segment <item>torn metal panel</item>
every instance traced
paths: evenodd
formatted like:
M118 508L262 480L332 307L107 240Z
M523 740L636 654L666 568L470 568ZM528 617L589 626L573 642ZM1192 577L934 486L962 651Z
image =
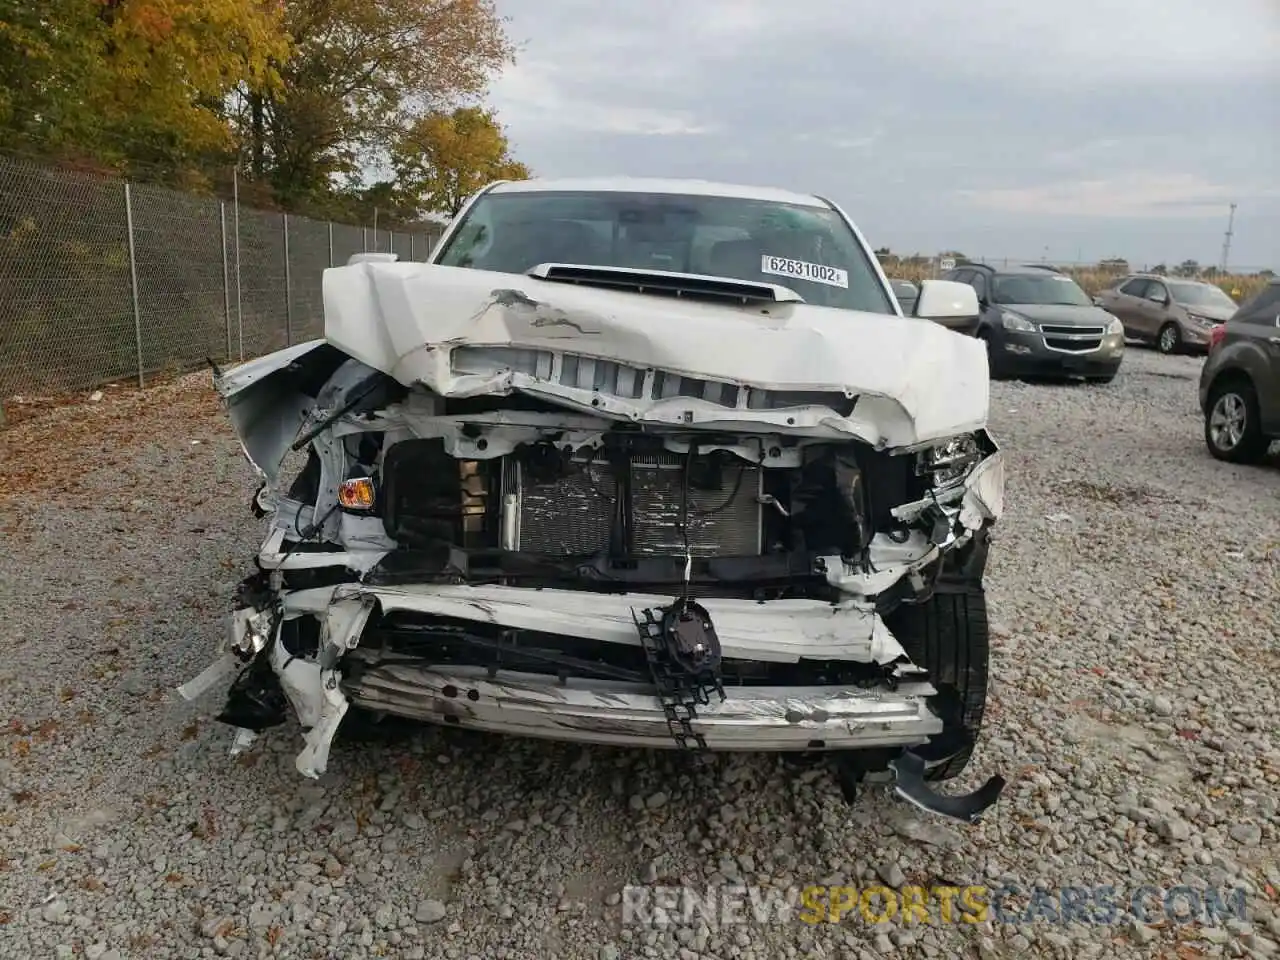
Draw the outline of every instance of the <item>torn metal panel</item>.
M1003 456L998 453L978 464L966 478L959 520L966 529L976 530L985 522L993 522L1000 519L1004 510L1005 465Z
M616 595L574 590L543 589L535 591L506 586L441 584L398 587L359 587L360 594L376 600L382 612L409 611L631 646L639 645L631 611L669 602L669 598L643 594ZM759 602L708 598L701 601L715 621L724 657L791 663L803 658L846 659L864 662L888 663L905 654L873 609L853 601L840 605L801 599Z
M349 708L349 701L340 689L340 676L337 670L322 670L319 678L318 705L319 718L314 725L304 731L304 747L295 760L295 767L303 775L313 779L317 778L325 772L333 739Z
M326 336L331 344L406 385L423 385L441 397L504 395L516 390L608 417L646 423L698 425L710 428L774 429L829 438L856 437L877 446L898 447L978 429L985 422L989 400L985 347L928 321L791 303L739 306L655 298L563 285L526 276L416 263L361 263L328 270L324 276ZM664 396L652 387L658 374L732 388L711 401L702 396ZM860 398L846 414L825 403L788 402L788 395L831 394L847 400ZM459 369L454 354L479 347L491 354L465 354ZM869 414L858 408L867 397L880 399ZM899 416L885 417L886 404L899 408ZM761 395L763 406L752 405L751 394Z
M236 673L240 663L232 653L228 651L220 655L208 666L197 675L177 688L177 692L184 700L194 701L214 687L224 682Z
M372 409L386 404L385 395L369 389L381 379L380 373L346 356L323 340L313 340L240 364L215 378L214 385L223 399L246 457L267 484L269 491L274 491L280 464L303 431L364 390Z
M215 378L214 385L226 404L229 416L246 457L269 486L275 485L278 468L292 442L313 409L314 400L299 389L304 370L325 379L347 359L323 340L313 340L254 359L223 372Z
M292 366L318 362L318 352L327 343L322 337L294 345L241 363L220 372L214 382L215 389L225 400L244 393L263 379ZM334 370L346 358L333 353L328 364Z

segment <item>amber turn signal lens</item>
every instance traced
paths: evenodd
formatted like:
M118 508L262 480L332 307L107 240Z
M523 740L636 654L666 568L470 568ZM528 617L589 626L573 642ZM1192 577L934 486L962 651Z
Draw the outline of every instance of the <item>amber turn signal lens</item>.
M344 509L359 510L369 510L375 505L375 488L372 478L362 477L345 480L339 485L338 494L339 503Z

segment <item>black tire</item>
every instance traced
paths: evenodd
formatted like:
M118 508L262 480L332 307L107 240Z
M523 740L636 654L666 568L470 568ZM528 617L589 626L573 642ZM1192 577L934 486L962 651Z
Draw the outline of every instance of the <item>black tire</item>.
M995 381L1007 379L1007 374L999 365L997 361L997 355L990 331L985 328L979 328L974 334L975 338L983 342L987 352L990 379Z
M1204 439L1211 455L1221 461L1243 464L1255 464L1264 459L1271 441L1261 432L1261 420L1257 394L1252 382L1243 375L1236 374L1220 379L1214 383L1209 393L1204 416ZM1244 417L1238 440L1233 443L1224 442L1229 438L1225 432L1215 427L1215 414L1229 415L1229 410L1239 410Z
M1178 353L1182 347L1180 331L1176 323L1168 322L1160 328L1155 343L1157 350L1163 354L1170 355Z
M929 671L932 684L940 693L934 708L951 716L947 722L958 722L968 736L969 744L964 749L929 769L925 778L936 781L949 780L959 775L968 764L981 729L986 704L989 662L989 627L985 594L980 582L963 581L940 584L933 597L921 604L902 604L889 615L887 623L913 662Z

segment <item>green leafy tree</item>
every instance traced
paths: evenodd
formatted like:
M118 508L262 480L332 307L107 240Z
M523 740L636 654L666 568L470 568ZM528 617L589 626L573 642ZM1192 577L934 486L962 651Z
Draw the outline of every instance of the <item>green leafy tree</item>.
M491 73L513 59L513 51L491 0L286 0L285 18L292 54L278 66L279 83L242 91L237 112L250 170L257 179L269 181L279 199L286 203L322 198L332 193L336 178L356 175L427 113L481 95Z
M24 146L52 153L71 154L119 166L142 163L178 170L195 168L212 154L230 155L234 144L223 105L234 89L258 89L275 81L274 64L287 59L289 48L280 5L256 0L25 0L21 3L9 1L0 8L0 128Z

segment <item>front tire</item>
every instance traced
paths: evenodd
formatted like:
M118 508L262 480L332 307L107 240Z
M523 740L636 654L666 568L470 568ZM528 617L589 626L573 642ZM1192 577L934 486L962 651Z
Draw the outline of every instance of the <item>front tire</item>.
M990 379L994 381L1007 379L1007 372L997 363L998 353L990 330L986 328L980 328L974 333L975 338L983 343L987 352Z
M985 594L980 581L966 580L941 582L932 597L922 604L901 604L886 619L886 623L902 645L912 662L928 670L938 696L933 705L949 726L959 725L969 742L961 750L931 767L926 773L926 779L936 781L949 780L959 775L968 765L981 729L987 697L989 658L989 627Z
M1205 441L1211 455L1222 461L1243 464L1254 464L1260 462L1266 454L1271 441L1261 432L1261 421L1257 394L1252 382L1241 375L1216 382L1211 389L1206 407L1204 431Z
M1169 322L1162 326L1157 336L1156 347L1161 354L1171 355L1177 353L1181 346L1181 337L1179 329L1175 323Z

